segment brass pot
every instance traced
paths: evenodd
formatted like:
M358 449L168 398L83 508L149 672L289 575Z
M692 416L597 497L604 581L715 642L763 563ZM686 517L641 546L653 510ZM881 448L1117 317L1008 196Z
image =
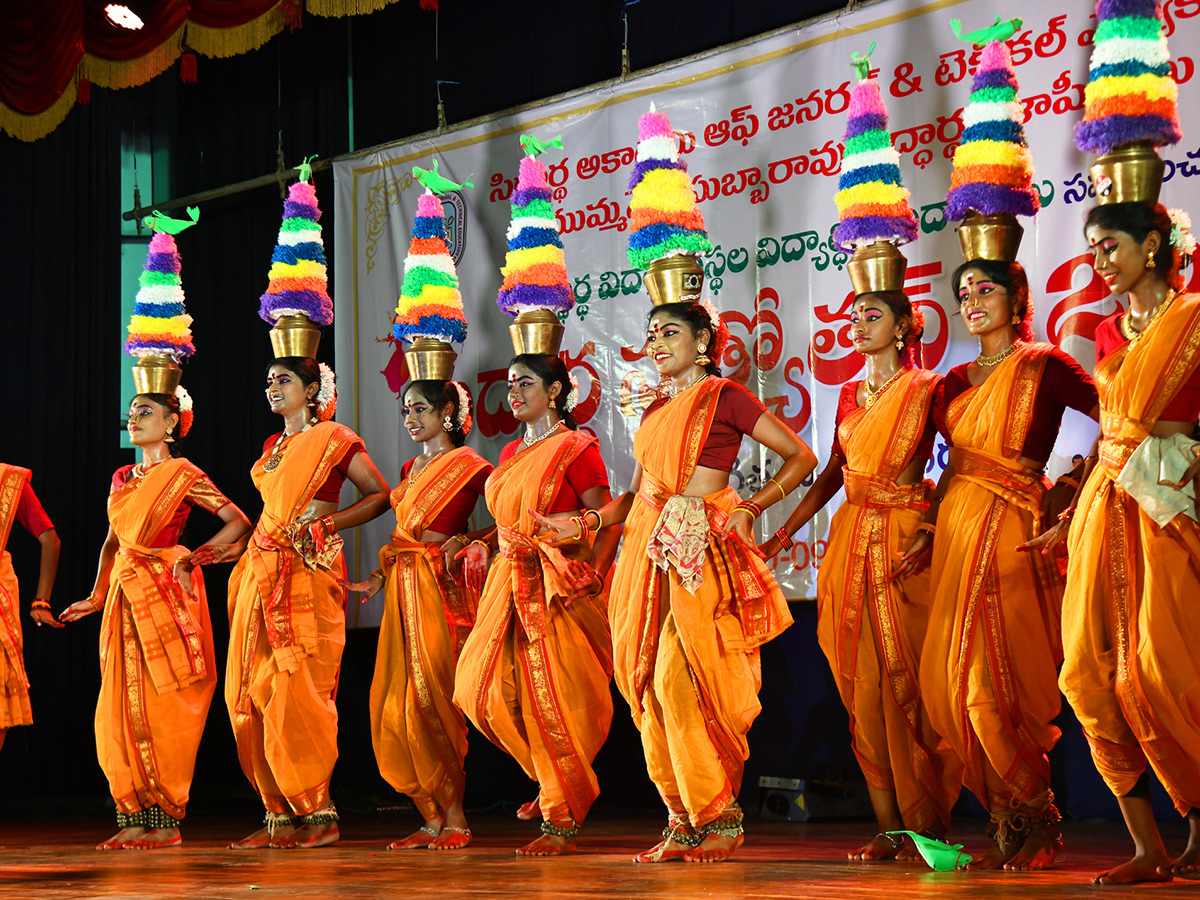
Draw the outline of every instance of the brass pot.
M847 264L847 268L856 295L867 293L902 291L908 261L895 245L887 241L876 242L856 248Z
M986 216L971 210L965 217L957 230L964 261L980 259L1012 263L1016 260L1024 229L1013 215L1005 213Z
M321 331L306 315L297 314L280 317L270 331L271 344L276 358L298 357L315 359L321 336Z
M1090 169L1098 203L1105 204L1141 201L1152 205L1157 203L1166 166L1149 142L1138 142L1120 147L1105 156L1098 158Z
M132 368L136 394L161 394L173 396L181 380L182 370L170 357L158 356L143 356Z
M515 353L519 354L557 355L564 331L564 327L558 320L554 313L547 309L539 309L519 313L509 329Z
M684 254L665 257L653 261L644 275L644 282L654 306L683 302L700 303L704 279L704 268L696 257Z
M453 381L453 370L457 355L450 344L439 340L427 338L418 338L412 342L409 348L404 353L412 381Z

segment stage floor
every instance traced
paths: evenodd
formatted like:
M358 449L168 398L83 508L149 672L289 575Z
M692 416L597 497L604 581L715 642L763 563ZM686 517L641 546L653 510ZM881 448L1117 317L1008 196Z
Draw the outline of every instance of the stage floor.
M1132 847L1119 823L1065 823L1066 853L1053 869L1039 873L934 873L920 864L847 862L845 852L870 835L868 823L749 824L748 844L729 862L715 865L687 864L633 865L631 855L652 845L661 823L649 818L598 818L581 834L579 854L555 859L516 858L513 847L537 835L534 826L496 815L474 817L474 845L463 851L441 854L430 851L386 852L386 842L401 836L408 817L346 817L340 844L312 851L228 852L223 847L254 823L235 820L202 820L187 828L184 848L149 852L91 850L113 830L102 823L0 825L0 895L51 900L83 898L245 898L249 900L301 897L311 900L391 897L401 894L411 898L588 898L753 898L757 900L821 898L1011 897L1019 894L1024 900L1084 896L1130 896L1147 890L1198 893L1200 883L1179 881L1161 886L1095 888L1087 882L1094 873L1129 856ZM959 835L969 850L983 848L981 819L964 820ZM1182 850L1186 831L1172 823L1163 829L1170 850Z

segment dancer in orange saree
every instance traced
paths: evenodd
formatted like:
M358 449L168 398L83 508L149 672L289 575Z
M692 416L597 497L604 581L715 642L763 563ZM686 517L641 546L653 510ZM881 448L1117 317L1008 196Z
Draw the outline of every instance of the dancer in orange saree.
M14 522L19 522L41 544L41 561L36 598L31 605L30 616L39 625L63 626L51 614L49 599L55 579L61 543L54 528L32 488L30 470L0 462L0 686L3 690L3 701L0 705L0 746L2 746L8 729L14 726L32 724L32 713L23 654L23 637L20 625L19 587L7 546Z
M1031 341L1029 288L1022 268L1015 262L977 258L961 265L950 278L969 332L980 339L981 352L975 361L952 368L939 391L939 413L952 450L927 518L937 522L932 558L933 592L930 624L920 662L920 691L936 731L948 740L965 767L964 781L991 816L987 834L996 844L971 867L1025 869L1049 866L1061 846L1060 817L1052 801L1047 753L1060 736L1052 721L1061 709L1055 670L1062 657L1059 626L1063 580L1052 558L1026 546L1043 532L1042 501L1049 484L1042 471L1052 450L1066 406L1096 416L1096 392L1091 380L1072 359L1052 345Z
M815 465L814 455L745 388L719 377L716 362L729 335L718 315L695 302L657 306L651 313L647 337L650 356L668 386L668 395L650 404L635 437L634 453L638 463L630 491L583 520L566 523L539 516L539 524L559 540L576 539L580 530L625 521L625 539L613 580L610 604L616 679L640 730L649 773L668 809L669 822L661 842L634 861L721 861L743 844L742 814L736 802L749 749L746 734L761 708L757 696L761 681L759 647L785 630L792 621L780 588L757 553L750 526L764 509L794 489ZM785 461L775 477L749 501L742 502L727 481L745 434L781 456Z
M454 673L459 654L475 620L475 600L452 570L455 555L471 542L463 532L493 466L463 443L471 425L469 393L454 381L428 379L427 373L406 388L403 407L405 427L424 452L404 465L401 481L390 494L397 522L390 544L379 550L380 565L368 582L348 586L364 593L364 601L383 589L385 602L370 702L371 737L381 773L394 789L410 796L425 822L414 834L390 844L388 849L459 849L470 843L471 833L462 807L467 730L463 712L453 704Z
M887 833L904 829L943 837L950 825L950 812L961 787L961 764L932 728L920 696L917 667L928 624L930 597L928 554L905 554L928 527L923 521L933 484L923 479L936 431L931 407L941 376L912 365L919 356L922 319L901 289L858 293L850 314L856 350L867 358L866 378L843 386L829 463L779 532L761 548L768 558L791 544L791 536L845 488L847 497L830 522L827 550L817 579L818 635L850 718L852 746L866 777L879 831L871 841L848 854L850 859L916 859L915 847Z
M141 452L141 461L114 472L108 503L109 532L101 550L97 576L90 596L66 609L60 618L66 623L102 610L100 649L101 686L95 714L96 749L116 807L119 831L96 849L153 849L181 845L180 825L188 803L196 756L217 680L213 641L204 581L197 561L222 561L250 527L249 519L214 486L203 471L188 460L170 456L175 433L183 437L191 427L190 401L183 389L170 393L139 393L132 401L127 424L131 441ZM218 516L225 525L193 555L179 541L194 506Z
M600 789L591 764L608 733L612 715L611 693L612 656L603 583L615 553L619 528L602 529L592 544L586 538L556 549L537 537L534 513L572 515L604 505L610 498L607 474L594 436L573 429L574 388L559 356L526 353L516 356L509 367L509 402L527 434L506 446L486 485L486 502L498 525L488 538L474 542L461 553L469 590L482 588L475 625L463 648L455 677L454 701L487 738L510 754L539 786L542 836L516 852L523 855L556 855L576 849L575 837ZM482 575L488 559L494 556L484 584Z
M234 849L323 846L339 839L337 818L328 786L337 754L337 711L334 700L345 636L342 541L336 532L370 521L387 508L388 487L353 430L329 420L337 404L332 371L308 357L278 358L269 369L266 395L272 411L284 417L284 430L268 439L250 474L263 499L264 509L229 580L230 643L224 692L242 767L266 808L265 827L230 846ZM344 479L351 481L363 496L357 503L339 510L338 499Z
M1069 537L1069 568L1063 614L1064 663L1059 683L1084 728L1096 767L1118 800L1136 849L1133 859L1095 877L1100 884L1169 880L1174 876L1196 877L1200 862L1200 679L1195 650L1200 641L1200 531L1194 479L1197 473L1195 429L1200 410L1200 294L1181 293L1180 252L1170 238L1180 232L1162 206L1148 202L1110 200L1090 211L1085 229L1096 269L1114 295L1129 293L1129 313L1119 312L1096 327L1096 378L1101 404L1100 456L1079 497ZM1185 852L1173 860L1163 844L1149 800L1148 761L1181 815L1187 815L1191 835Z

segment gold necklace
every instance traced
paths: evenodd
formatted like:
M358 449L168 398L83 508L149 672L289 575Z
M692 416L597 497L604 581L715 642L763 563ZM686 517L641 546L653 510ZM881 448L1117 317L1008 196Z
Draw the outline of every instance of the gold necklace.
M979 366L995 366L1006 359L1015 352L1022 341L1018 339L1000 352L990 356L986 356L981 353L976 357L976 364Z
M902 365L897 371L884 382L878 389L872 390L870 385L869 378L864 378L863 384L866 395L864 406L866 408L872 407L882 393L906 370Z
M530 447L539 442L544 440L557 433L562 424L561 420L552 428L542 435L531 439L528 433L521 439L526 448Z
M135 485L141 483L140 480L146 476L149 470L159 465L167 460L162 460L152 463L148 466L145 465L145 460L132 466L132 474L137 481Z
M1124 337L1133 344L1142 339L1154 323L1166 310L1171 304L1177 295L1174 289L1170 289L1165 297L1151 314L1144 327L1140 330L1135 330L1131 325L1132 306L1119 320L1120 329Z
M438 458L446 454L448 450L443 450L435 454L414 474L410 474L409 479L408 478L410 490L420 478Z
M292 437L295 435L288 435L285 429L278 437L272 449L270 456L263 466L263 471L268 473L276 470L282 461L284 448L280 448L286 438ZM309 420L301 430L294 434L299 434L309 430L312 426L314 420Z
M709 377L711 373L706 372L682 388L676 388L673 379L668 382L667 395L668 400L672 399L682 393Z

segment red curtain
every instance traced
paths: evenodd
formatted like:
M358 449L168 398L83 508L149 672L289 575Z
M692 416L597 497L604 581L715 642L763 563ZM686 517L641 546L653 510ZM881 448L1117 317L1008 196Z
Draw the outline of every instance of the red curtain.
M205 56L227 57L259 47L286 26L298 26L303 8L322 16L340 16L368 13L382 8L395 0L275 0L155 0L144 28L134 32L111 24L103 11L109 0L1 0L0 5L0 129L23 140L35 140L49 133L62 121L89 82L104 87L118 88L141 84L168 68L178 57L185 39L189 48Z

